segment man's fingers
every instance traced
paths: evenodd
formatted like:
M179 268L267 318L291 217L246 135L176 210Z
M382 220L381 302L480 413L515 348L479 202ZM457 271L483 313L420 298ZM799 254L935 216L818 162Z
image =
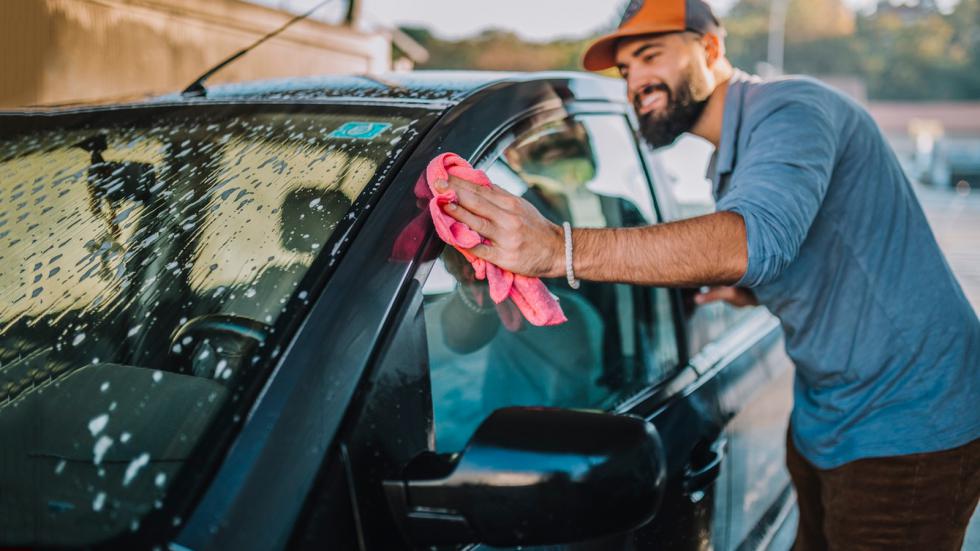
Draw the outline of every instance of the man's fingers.
M456 193L458 203L471 212L479 216L492 220L507 212L506 208L502 203L511 195L497 188L490 188L451 176L450 181L450 186Z
M713 287L708 291L695 295L695 302L698 304L707 304L721 300L728 301L735 299L735 289L730 287Z
M485 244L481 244L466 250L470 253L477 257L487 261L493 264L497 264L497 251L492 247Z
M758 304L756 297L750 290L742 288L725 286L727 287L714 287L705 292L695 295L694 299L697 304L701 305L719 301L724 301L736 307L741 307Z
M456 189L457 201L459 205L473 213L488 219L495 220L508 212L491 197L479 190L469 187L461 187Z
M458 221L463 223L476 232L485 237L492 239L496 236L496 228L490 221L469 211L465 208L459 205L450 203L444 208L445 212Z
M717 293L710 291L706 292L701 292L694 295L694 300L696 304L701 305L708 304L714 302L718 300Z

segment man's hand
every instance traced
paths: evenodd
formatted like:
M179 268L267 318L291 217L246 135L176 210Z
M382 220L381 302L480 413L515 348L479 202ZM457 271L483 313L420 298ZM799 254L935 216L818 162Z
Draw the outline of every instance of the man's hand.
M694 298L697 304L702 305L718 301L724 301L731 305L736 307L757 306L759 303L755 295L750 289L738 287L724 286L710 288L707 292L698 293Z
M457 195L457 204L448 204L445 209L448 214L491 241L491 245L479 245L468 250L474 255L514 273L531 277L557 277L564 274L564 239L561 227L547 220L528 202L497 187L489 188L450 176L449 186Z

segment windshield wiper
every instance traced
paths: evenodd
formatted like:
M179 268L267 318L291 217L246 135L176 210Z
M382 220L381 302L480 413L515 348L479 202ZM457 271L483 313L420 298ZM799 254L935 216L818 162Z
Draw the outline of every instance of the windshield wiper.
M181 96L186 97L201 97L206 96L207 91L203 83L220 70L238 59L262 43L270 39L279 34L294 24L308 17L321 8L334 0L323 0L305 13L295 16L280 27L262 37L255 42L239 51L216 65L201 75L181 92Z

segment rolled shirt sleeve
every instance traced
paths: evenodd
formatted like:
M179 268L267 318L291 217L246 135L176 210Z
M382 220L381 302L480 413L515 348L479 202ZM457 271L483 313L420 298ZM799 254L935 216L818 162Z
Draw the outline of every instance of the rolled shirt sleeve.
M747 234L748 264L745 274L735 285L751 288L771 282L795 259L826 194L835 162L838 138L829 115L818 107L799 101L791 101L773 110L752 129L745 147L739 153L739 160L727 186L717 204L717 210L735 212L743 217Z

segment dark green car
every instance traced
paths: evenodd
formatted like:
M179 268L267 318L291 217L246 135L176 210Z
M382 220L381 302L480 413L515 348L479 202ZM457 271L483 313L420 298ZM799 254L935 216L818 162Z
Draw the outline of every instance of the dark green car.
M578 74L415 73L377 79L344 77L252 83L214 88L201 98L167 97L130 105L0 115L0 548L245 549L314 548L380 550L419 547L546 546L563 549L747 549L766 546L791 515L793 498L782 460L792 375L777 322L765 309L694 308L690 291L590 283L573 292L562 280L546 281L570 321L553 329L527 326L507 305L494 306L459 256L434 236L422 172L431 157L452 150L486 171L496 184L533 202L547 217L579 226L629 226L670 220L680 212L662 167L637 142L634 119L618 81Z

